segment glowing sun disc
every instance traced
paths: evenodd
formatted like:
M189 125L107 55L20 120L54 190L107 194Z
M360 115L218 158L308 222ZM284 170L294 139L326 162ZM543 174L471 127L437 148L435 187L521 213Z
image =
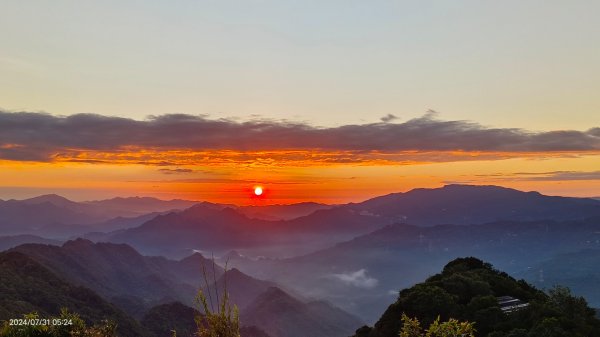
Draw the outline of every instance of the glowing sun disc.
M259 196L263 194L263 190L262 187L258 186L254 188L254 194L257 196Z

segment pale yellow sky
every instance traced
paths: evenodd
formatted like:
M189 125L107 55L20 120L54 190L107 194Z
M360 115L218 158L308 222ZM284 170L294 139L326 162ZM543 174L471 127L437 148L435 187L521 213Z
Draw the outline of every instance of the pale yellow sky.
M524 128L529 130L584 129L598 125L600 113L600 43L599 1L414 1L223 1L138 2L22 1L4 1L0 15L0 107L7 110L44 111L59 115L87 112L143 119L147 116L171 113L208 114L214 117L236 117L247 119L254 115L303 121L323 126L373 122L390 113L406 120L419 116L429 109L441 112L444 119L475 121L487 126Z

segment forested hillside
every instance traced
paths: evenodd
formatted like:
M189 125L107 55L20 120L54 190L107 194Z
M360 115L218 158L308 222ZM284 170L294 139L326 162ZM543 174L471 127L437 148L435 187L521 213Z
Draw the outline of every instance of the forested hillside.
M568 289L559 287L544 293L522 280L516 280L505 273L495 269L489 264L471 257L453 260L444 267L443 271L410 288L400 291L397 301L388 307L374 327L364 327L358 330L355 337L397 337L402 324L401 319L403 312L410 317L416 317L427 326L439 316L444 320L451 318L474 322L478 337L537 337L541 336L560 337L587 337L600 336L600 321L595 316L595 311L589 307L583 298L572 296ZM527 305L512 311L502 311L498 297L509 296Z

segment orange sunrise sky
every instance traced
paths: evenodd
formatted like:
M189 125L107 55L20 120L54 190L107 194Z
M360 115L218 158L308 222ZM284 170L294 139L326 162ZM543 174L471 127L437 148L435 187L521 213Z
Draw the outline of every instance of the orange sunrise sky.
M289 1L176 2L140 2L6 1L0 15L0 199L20 199L53 192L74 200L93 200L122 196L149 196L165 199L176 198L240 204L264 204L306 202L343 203L421 187L438 187L447 184L475 184L498 185L553 195L600 197L600 43L599 3L594 1L410 2L370 1L293 2ZM253 195L256 185L265 188L262 196Z

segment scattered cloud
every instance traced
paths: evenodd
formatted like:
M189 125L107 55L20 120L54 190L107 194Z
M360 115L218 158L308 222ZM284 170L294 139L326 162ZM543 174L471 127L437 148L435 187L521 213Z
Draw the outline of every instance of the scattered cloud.
M522 180L535 181L562 181L585 180L600 180L600 171L585 172L581 171L554 171L556 172L534 173L518 173L514 175Z
M367 269L361 269L354 272L335 274L332 275L334 278L348 285L354 286L359 288L372 289L378 285L378 280L374 278L367 275Z
M191 169L177 168L173 169L165 168L161 168L163 169L159 169L159 171L165 174L182 174L195 172Z
M387 123L398 119L398 117L392 114L388 114L385 116L380 118L381 121L385 123Z
M439 120L434 112L402 123L387 123L397 118L392 115L384 116L379 123L322 128L307 123L258 119L244 122L230 119L210 119L205 115L168 114L141 120L92 114L79 114L68 116L57 116L44 113L0 111L0 159L19 161L125 162L175 166L179 165L246 162L250 165L268 166L283 163L299 164L319 162L323 164L341 164L371 162L400 163L495 159L509 158L519 156L553 156L559 154L600 153L600 127L584 131L565 130L535 132L514 128L489 128L473 122Z
M474 176L475 179L466 179L448 180L442 182L445 184L471 184L478 183L482 181L500 181L504 182L509 181L559 181L600 180L600 171L550 171L548 172L526 172L504 173L479 174Z

